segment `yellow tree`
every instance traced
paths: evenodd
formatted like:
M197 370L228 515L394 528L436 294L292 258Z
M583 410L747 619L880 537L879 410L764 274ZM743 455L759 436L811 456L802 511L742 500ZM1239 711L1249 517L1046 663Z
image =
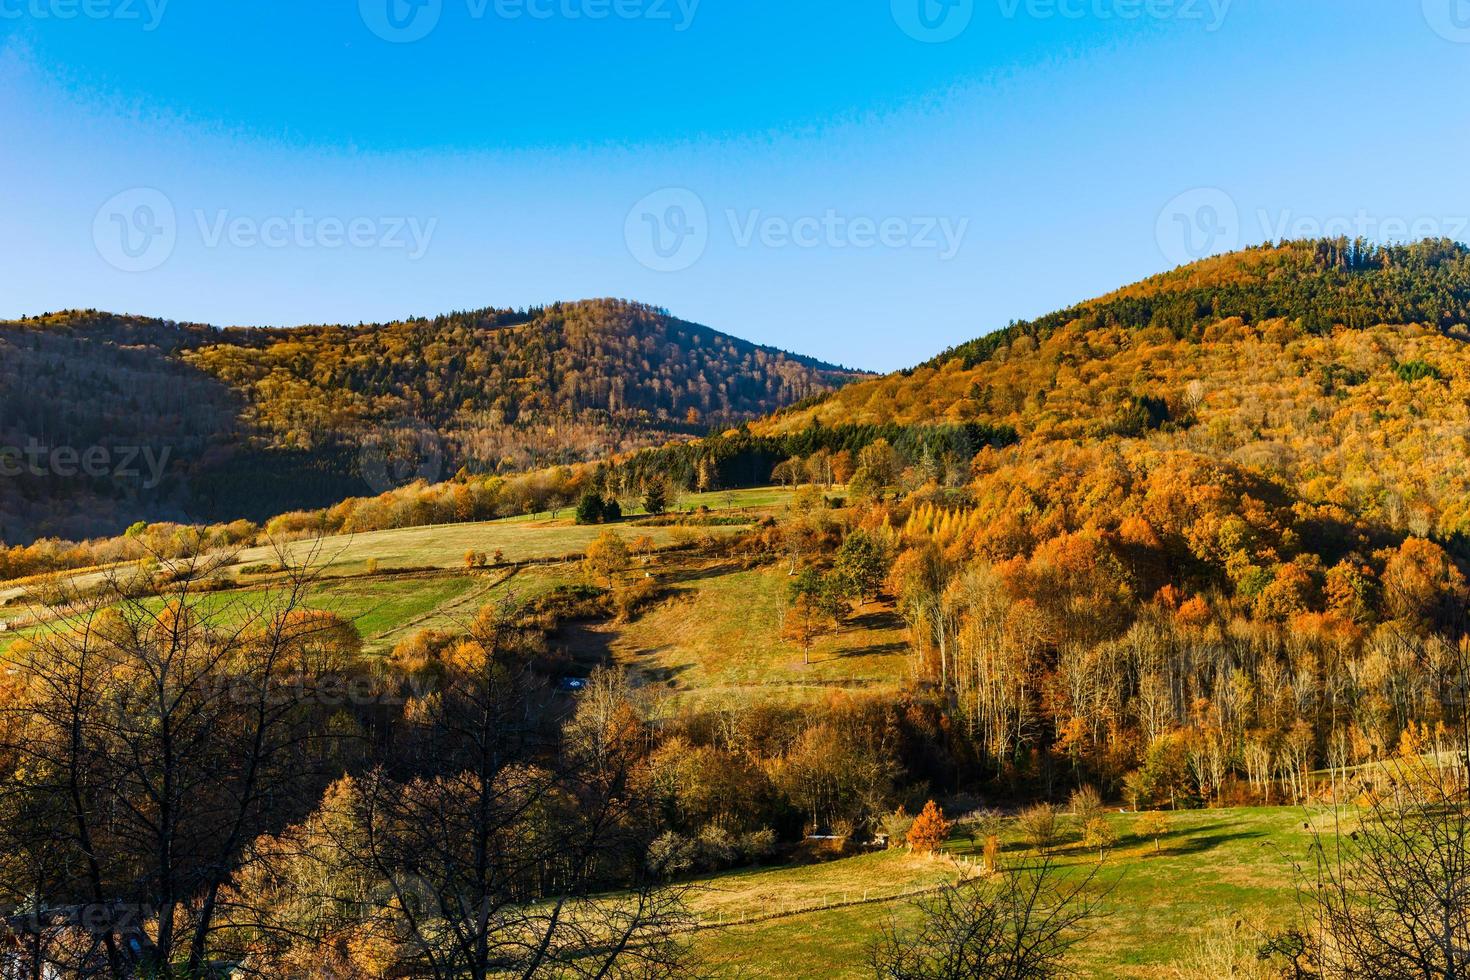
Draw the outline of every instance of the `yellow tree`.
M622 538L611 530L603 532L588 548L585 560L585 566L590 578L606 578L609 589L615 585L617 576L629 567L631 561L629 547Z

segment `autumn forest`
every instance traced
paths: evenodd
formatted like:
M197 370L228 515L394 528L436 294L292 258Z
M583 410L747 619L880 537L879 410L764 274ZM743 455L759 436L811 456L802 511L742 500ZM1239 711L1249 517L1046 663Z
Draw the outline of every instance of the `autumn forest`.
M1261 906L1259 935L1208 948L1209 964L1170 946L1136 976L1455 977L1467 970L1470 734L1470 248L1441 239L1389 246L1334 239L1284 242L1208 258L1035 321L1016 322L883 378L748 344L635 303L600 301L370 325L245 331L75 311L0 325L0 441L173 446L156 488L28 475L0 483L0 902L11 916L6 954L39 977L653 977L783 975L751 933L731 933L719 895L753 873L813 876L903 860L911 891L878 874L819 910L880 905L830 975L900 978L1047 977L1119 967L1088 944L1129 915L1115 863L1187 859L1169 821L1281 811L1309 829L1276 871L1238 884L1224 916ZM65 920L78 907L102 916L100 929Z

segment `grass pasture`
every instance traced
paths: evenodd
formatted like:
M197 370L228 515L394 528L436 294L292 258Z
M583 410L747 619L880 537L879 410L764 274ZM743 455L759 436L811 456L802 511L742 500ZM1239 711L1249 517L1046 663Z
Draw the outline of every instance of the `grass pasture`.
M1076 969L1086 977L1166 978L1172 965L1188 956L1215 921L1238 921L1261 936L1290 922L1297 905L1293 865L1307 858L1306 812L1298 808L1196 810L1171 815L1172 828L1156 856L1153 842L1132 835L1135 814L1110 814L1120 842L1106 857L1095 886L1105 891L1104 917L1080 951ZM907 900L901 900L788 915L748 925L725 925L700 931L695 946L725 975L755 978L818 977L842 980L871 977L866 959L869 947L885 922L903 923L913 917ZM943 858L926 859L891 850L823 865L770 869L712 878L691 900L702 922L713 923L785 908L800 908L886 894L897 895L958 875L956 867ZM1073 842L1060 849L1057 856L1073 874L1096 864L1097 854ZM1024 862L1032 857L1012 827L1002 839L1007 860ZM946 854L979 862L980 842L950 840Z
M636 669L646 682L662 686L683 707L755 700L799 703L822 697L834 689L891 690L901 685L909 671L902 623L888 607L873 602L812 647L810 665L804 664L801 649L780 639L788 577L783 566L747 570L733 562L704 560L668 570L671 595L629 624L596 624L579 627L572 642L595 654L607 654L615 662Z

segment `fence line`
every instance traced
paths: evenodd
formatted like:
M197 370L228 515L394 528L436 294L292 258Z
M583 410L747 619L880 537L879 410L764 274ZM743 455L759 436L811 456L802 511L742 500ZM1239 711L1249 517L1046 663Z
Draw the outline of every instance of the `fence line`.
M826 911L889 903L936 894L975 875L980 867L974 860L945 855L945 859L959 871L959 880L895 893L873 896L868 889L863 891L861 897L853 897L857 892L844 892L842 899L807 906L780 908L774 911L752 914L744 913L727 917L718 914L713 921L700 921L683 931L699 932L761 923Z

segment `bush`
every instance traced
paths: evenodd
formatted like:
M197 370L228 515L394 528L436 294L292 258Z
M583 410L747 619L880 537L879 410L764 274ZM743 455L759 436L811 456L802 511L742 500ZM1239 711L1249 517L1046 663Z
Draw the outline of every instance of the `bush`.
M700 832L696 842L698 865L707 870L719 870L733 865L738 854L737 843L730 833L717 825L711 824L704 827Z
M1086 847L1098 850L1100 854L1117 842L1117 835L1110 823L1103 816L1094 816L1084 824L1083 842Z
M661 597L663 590L657 579L651 577L632 580L615 588L612 595L614 611L619 622L628 622Z
M1103 803L1100 795L1097 790L1090 786L1084 786L1071 793L1070 804L1072 814L1081 826L1085 828L1103 812Z
M671 877L687 871L693 867L696 854L695 843L673 831L667 831L652 842L648 848L647 865L650 871L662 876Z
M1042 803L1023 811L1019 818L1019 825L1023 838L1039 853L1046 854L1058 840L1059 832L1056 809L1049 804Z
M768 827L742 835L738 840L737 847L740 855L743 860L750 863L759 863L769 858L775 853L777 845L777 836L774 830Z
M1156 854L1161 853L1161 839L1170 832L1170 821L1168 815L1161 811L1151 811L1140 814L1134 826L1134 833L1140 837L1154 840Z
M947 839L951 826L932 799L925 806L922 812L914 821L908 832L907 839L910 846L916 853L927 854L937 852Z
M899 807L896 811L884 817L880 823L880 830L887 835L889 847L897 847L906 842L909 833L915 821L914 817L908 814L903 807Z

